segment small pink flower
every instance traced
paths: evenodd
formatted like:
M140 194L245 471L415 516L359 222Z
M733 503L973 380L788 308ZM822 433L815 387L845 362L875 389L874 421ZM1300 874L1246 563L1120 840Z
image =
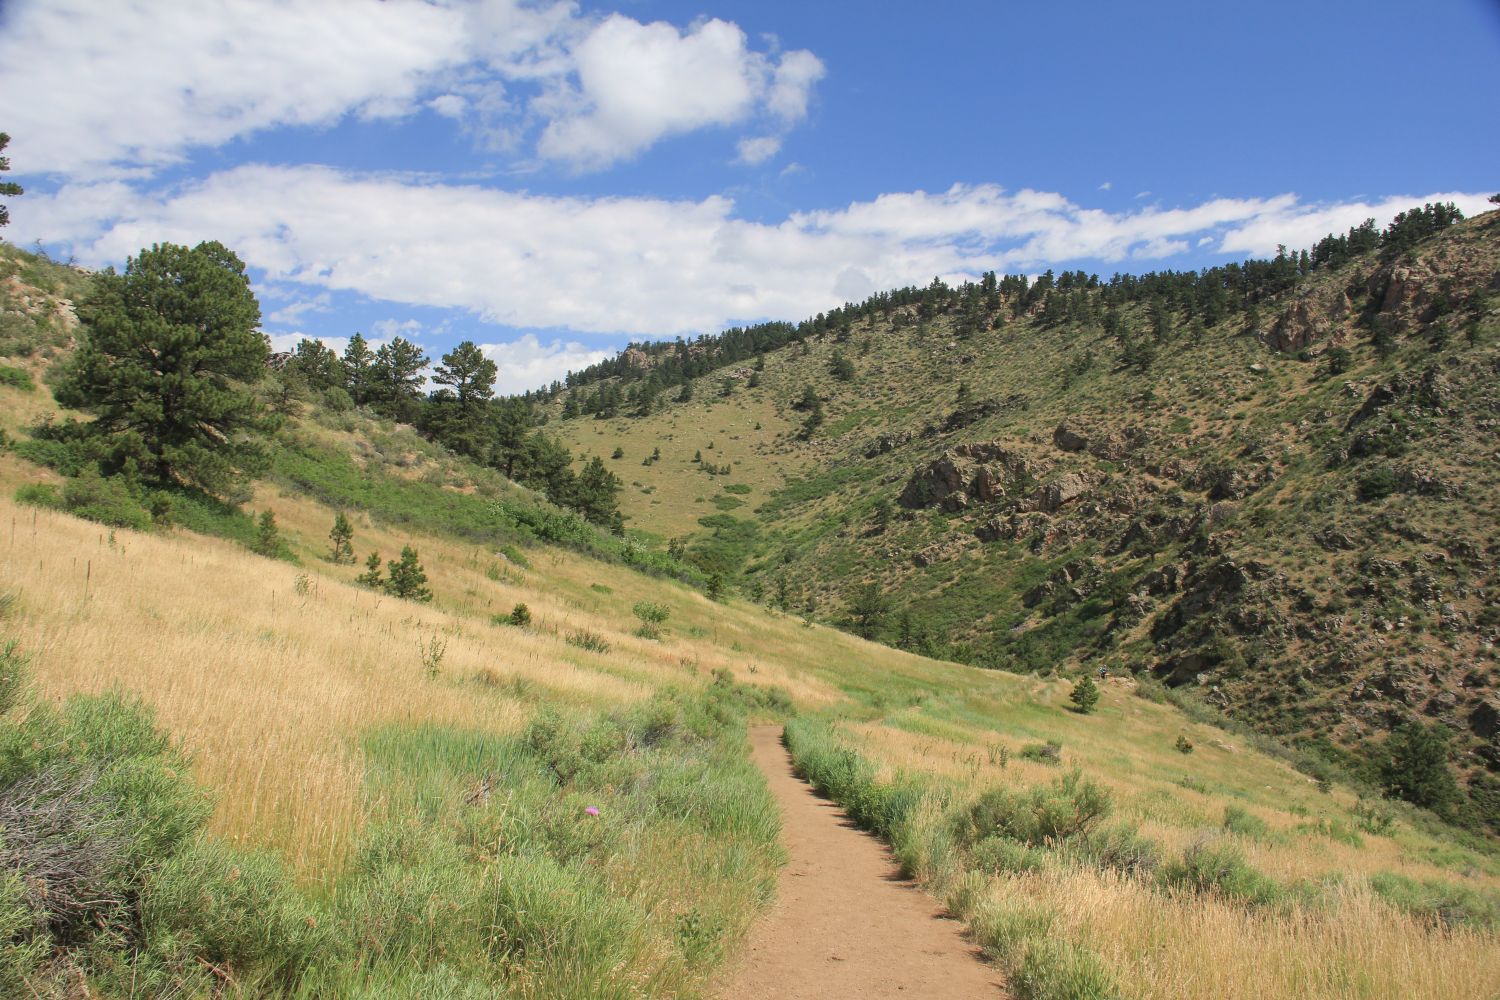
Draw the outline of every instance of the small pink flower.
M587 815L592 816L598 816L600 812L599 808L594 806L589 806L584 810Z

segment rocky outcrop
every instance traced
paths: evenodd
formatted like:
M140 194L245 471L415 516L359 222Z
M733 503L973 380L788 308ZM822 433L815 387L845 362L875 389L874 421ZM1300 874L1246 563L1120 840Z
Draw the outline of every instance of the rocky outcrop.
M1072 453L1086 452L1096 458L1105 461L1121 461L1147 443L1148 437L1144 430L1138 427L1130 427L1120 431L1116 430L1104 431L1091 430L1076 420L1063 420L1053 431L1053 444L1061 450Z
M965 511L972 503L991 503L1013 495L1034 479L1035 472L1031 463L1012 448L998 441L958 445L912 475L898 499L902 506L915 509L938 505L951 512Z
M1057 480L1042 487L1023 501L1022 505L1023 509L1038 510L1050 513L1055 512L1067 504L1089 493L1098 483L1097 477L1082 473L1069 473Z
M1261 340L1268 347L1282 353L1295 354L1332 337L1349 311L1349 303L1342 290L1327 294L1308 294L1297 297L1278 317L1270 330L1261 334Z

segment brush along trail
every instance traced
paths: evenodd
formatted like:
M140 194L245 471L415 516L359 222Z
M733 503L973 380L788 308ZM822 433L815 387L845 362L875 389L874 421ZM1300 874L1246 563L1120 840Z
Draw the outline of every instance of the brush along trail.
M902 877L888 850L875 838L857 829L835 804L821 798L795 774L789 756L780 743L780 726L759 726L751 729L752 757L765 776L783 814L783 843L790 858L779 880L777 903L752 931L741 964L728 975L719 995L728 1000L817 1000L821 998L940 998L958 1000L1005 997L1000 974L983 963L978 950L962 936L960 923L945 917L941 906Z

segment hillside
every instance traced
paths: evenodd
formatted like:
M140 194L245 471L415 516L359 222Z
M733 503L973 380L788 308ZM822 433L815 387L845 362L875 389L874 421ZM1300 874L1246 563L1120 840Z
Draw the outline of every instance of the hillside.
M914 290L806 322L788 345L737 360L698 378L691 402L667 388L650 416L578 416L553 423L570 448L609 459L628 484L620 503L631 527L686 541L697 560L738 577L746 593L853 625L885 641L969 662L1027 672L1105 667L1187 687L1232 716L1321 751L1373 781L1385 734L1413 721L1437 721L1451 731L1468 794L1464 821L1500 830L1496 583L1495 375L1500 369L1500 214L1491 213L1381 251L1329 241L1246 290L1251 265L1212 282L1191 274L1099 283L1066 274L1050 286ZM665 355L622 356L624 371L557 396L557 414L613 383L625 398L668 359L690 357L701 344L679 345ZM811 385L826 416L809 436L797 405ZM870 583L878 585L873 617L850 612Z
M65 879L41 880L39 854L7 819L0 885L0 984L21 996L111 995L653 997L706 995L767 897L779 860L776 813L746 754L745 722L783 720L800 771L893 845L903 866L948 905L1022 996L1484 998L1500 987L1492 956L1500 919L1500 867L1491 841L1463 836L1423 811L1299 773L1287 751L1171 705L1147 675L1115 670L1092 713L1072 710L1069 679L946 662L827 628L862 572L920 614L930 653L958 653L937 630L985 649L943 602L984 587L986 624L1020 609L1015 567L1044 565L1083 543L1058 533L1040 545L966 540L1002 510L899 507L914 473L959 444L1003 440L1035 466L1013 515L1046 524L1119 524L1119 512L1081 496L1049 512L1021 508L1068 472L1099 476L1102 497L1136 467L1053 446L1050 422L1073 392L1095 393L1098 415L1141 390L1102 362L1074 387L1044 391L1015 362L1032 335L1035 356L1061 363L1097 335L1007 319L1004 339L961 333L946 313L862 348L859 325L771 353L729 393L631 421L556 420L547 425L622 470L664 443L621 502L644 534L618 537L375 413L302 399L274 435L268 475L224 501L182 490L151 493L95 470L50 429L72 418L49 398L48 371L76 336L53 328L78 275L4 248L37 310L6 304L17 338L0 377L3 611L0 809L55 799L36 775L70 777L67 822L100 821L101 882L116 895L92 904ZM1265 358L1264 349L1217 326L1203 344L1255 401L1269 384L1322 393L1307 364ZM365 555L419 552L432 602L406 601L356 582ZM936 392L955 349L975 357L963 366L976 413L1031 386L1038 396L945 430L957 387ZM825 393L826 422L806 442L797 438L804 381ZM698 581L726 570L764 598L708 600ZM356 562L332 562L328 535L339 511L351 521ZM678 559L654 546L717 514ZM840 346L857 366L852 384L822 374ZM912 553L957 542L962 551L916 568ZM958 592L916 591L935 565ZM962 461L1003 467L999 452L972 448ZM784 573L798 613L771 606ZM1143 623L1110 653L1124 666ZM1153 429L1177 416L1124 410ZM1401 360L1354 359L1371 377ZM1264 382L1238 368L1255 360L1273 369ZM882 531L869 521L882 499L892 504Z

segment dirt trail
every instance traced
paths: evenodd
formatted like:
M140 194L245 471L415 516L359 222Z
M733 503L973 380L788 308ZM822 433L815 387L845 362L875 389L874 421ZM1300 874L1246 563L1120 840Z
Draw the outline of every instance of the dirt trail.
M753 759L763 772L783 812L783 842L790 859L779 880L777 903L753 928L741 963L726 976L718 993L725 1000L818 1000L822 998L995 999L1006 996L999 974L981 962L978 950L961 936L960 924L944 916L941 906L902 877L884 844L854 827L837 806L819 797L794 774L789 756L780 743L780 726L763 726L751 730Z

